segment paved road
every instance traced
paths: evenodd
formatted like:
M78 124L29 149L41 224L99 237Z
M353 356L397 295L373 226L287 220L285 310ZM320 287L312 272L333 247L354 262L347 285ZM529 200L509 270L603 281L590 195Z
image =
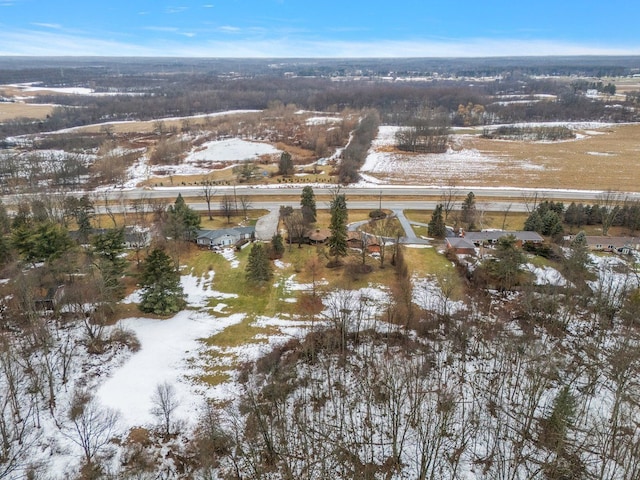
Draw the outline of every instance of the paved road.
M517 203L524 203L525 198L532 198L537 195L538 201L544 199L560 201L580 200L587 202L596 202L605 192L596 190L544 189L500 187L477 187L471 186L459 187L379 185L363 187L341 187L340 192L350 196L371 197L371 204L378 206L380 201L383 208L394 208L387 199L391 197L424 198L426 202L440 202L443 195L453 190L460 204L468 192L473 191L478 198L511 198ZM163 198L172 199L181 193L183 197L204 199L201 187L189 186L124 189L110 189L98 194L94 192L75 192L78 196L88 194L99 200L106 195L112 201L146 198L151 199ZM216 197L226 194L253 196L276 196L280 198L291 196L298 205L303 186L272 188L275 186L216 186ZM312 185L317 196L330 195L335 185ZM640 200L640 192L615 192L622 198L626 197L631 200ZM11 196L6 196L2 199L6 205L14 202Z
M433 210L439 202L435 201L410 201L399 200L391 202L383 203L383 209L396 210ZM510 206L510 212L527 212L526 205L507 201L503 202L476 202L477 210L491 212L499 212L503 211ZM252 201L250 209L279 210L279 206L290 206L294 208L300 208L299 198L294 201ZM347 197L347 206L349 209L364 210L373 210L378 208L378 200L364 201L350 201ZM188 202L189 206L198 211L206 211L207 207L206 203L194 203ZM318 202L318 209L329 209L328 203ZM115 212L122 211L116 206L112 206ZM217 204L212 204L212 208L218 209ZM96 209L101 211L99 204Z

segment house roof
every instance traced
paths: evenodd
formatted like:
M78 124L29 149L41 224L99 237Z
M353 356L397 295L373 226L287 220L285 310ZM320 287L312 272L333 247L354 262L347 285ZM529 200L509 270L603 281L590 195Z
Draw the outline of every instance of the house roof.
M225 229L213 230L198 230L197 233L196 238L199 239L205 238L211 241L220 238L227 236L237 236L242 235L251 234L255 232L255 226L250 226L248 227L234 227Z
M125 243L134 243L147 240L150 235L149 230L147 229L135 226L126 226L124 229L124 239ZM107 234L116 230L115 228L92 228L88 233L88 237ZM69 236L74 240L79 241L81 236L79 230L69 231Z
M621 248L627 246L638 249L640 246L640 238L636 237L620 237L598 236L586 236L587 245L590 246L602 245L605 246L612 246L615 248Z
M466 238L458 237L446 237L445 240L449 248L460 249L475 249L475 244L470 240Z
M493 231L471 232L465 232L465 238L473 242L496 241L504 236L513 235L517 240L525 242L529 241L534 242L542 242L544 239L538 233L530 231L514 231L492 230Z
M325 241L330 235L330 231L327 229L317 229L310 232L307 234L308 238L313 241Z

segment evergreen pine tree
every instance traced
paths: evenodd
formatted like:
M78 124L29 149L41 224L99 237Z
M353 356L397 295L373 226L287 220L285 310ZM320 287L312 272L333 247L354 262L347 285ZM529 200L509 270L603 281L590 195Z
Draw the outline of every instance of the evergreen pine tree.
M67 214L71 216L75 219L78 229L78 233L80 241L83 244L88 242L88 237L92 230L91 221L94 216L94 207L93 202L85 195L80 198L68 197L65 200L65 207Z
M575 399L571 393L568 386L564 386L555 397L550 414L545 420L546 444L553 450L558 453L562 453L565 448L569 429L573 423L575 412Z
M185 202L181 194L179 194L174 203L174 205L170 205L168 209L167 234L175 240L183 240L188 241L194 239L197 231L200 226L200 215L188 206Z
M159 315L167 315L178 312L185 307L186 303L184 298L185 296L181 285L179 272L175 269L172 259L161 249L155 248L144 261L142 265L142 271L140 275L140 282L142 289L142 300L139 307L143 312L152 313Z
M0 235L4 234L8 234L10 232L11 224L11 220L6 209L5 205L0 200Z
M444 238L446 235L446 228L443 215L443 204L438 204L433 212L431 220L428 225L428 236L435 238Z
M271 242L271 247L273 258L280 258L283 256L285 249L283 237L279 232L272 237Z
M554 237L561 234L563 231L562 221L560 216L556 211L550 210L543 214L541 221L543 226L542 230L542 234L547 236Z
M300 204L302 213L306 223L315 223L317 218L316 204L315 195L311 186L305 186L302 191Z
M116 300L121 299L124 292L124 285L122 280L126 267L127 263L123 256L125 250L124 231L122 228L110 230L93 238L93 252L97 259L97 264L110 297Z
M57 224L49 222L38 224L33 224L27 223L13 229L11 240L13 246L24 258L27 262L49 261L60 257L67 251L73 247L73 243L66 229Z
M521 269L521 265L525 262L525 258L522 252L516 245L516 238L512 235L508 235L500 238L497 243L494 258L490 260L489 269L498 286L501 291L508 291L513 289L518 283L518 279Z
M572 202L567 209L564 214L564 221L571 226L575 226L579 228L583 226L586 220L585 209L583 204L577 204L574 202Z
M476 227L475 223L477 215L476 206L475 196L473 192L469 192L465 198L462 205L461 219L467 230L474 230Z
M329 228L332 233L328 239L328 245L330 254L336 258L346 256L347 252L347 225L348 213L346 203L346 198L344 194L336 194L330 205L331 219Z
M294 172L294 167L292 159L291 154L287 152L283 152L280 157L278 168L278 174L283 175L290 175Z
M565 261L565 269L564 274L569 280L578 285L582 284L585 281L588 274L588 268L592 263L589 256L589 252L587 244L586 235L584 231L580 231L573 239L570 246L570 251Z
M249 281L257 283L266 282L270 280L272 276L271 264L267 255L266 249L262 243L256 242L253 245L248 258L248 262L246 268L246 276Z
M524 230L527 231L542 232L544 225L541 217L537 210L534 210L527 219L524 224Z
M10 241L9 237L4 235L0 235L0 266L5 265L11 259L12 255L12 250Z

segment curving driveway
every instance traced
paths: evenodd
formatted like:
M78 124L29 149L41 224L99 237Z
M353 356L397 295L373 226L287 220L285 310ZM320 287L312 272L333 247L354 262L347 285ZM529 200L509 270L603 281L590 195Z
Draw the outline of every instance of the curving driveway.
M405 236L400 238L400 243L407 244L412 244L427 245L432 243L428 240L424 239L417 236L412 228L411 223L406 217L403 210L399 209L394 209L393 213L399 221L405 233Z
M256 224L256 240L269 241L277 232L279 216L279 209L271 209L267 215L259 218ZM399 221L405 233L400 239L400 243L405 244L430 245L431 242L416 235L412 227L412 223L405 217L403 209L394 209L393 213ZM357 231L360 226L368 222L368 220L355 222L348 225L348 231ZM416 222L412 222L418 225L427 225Z
M277 232L279 220L279 208L277 209L271 209L267 215L261 217L257 220L255 228L256 228L255 235L257 240L266 241L270 241Z

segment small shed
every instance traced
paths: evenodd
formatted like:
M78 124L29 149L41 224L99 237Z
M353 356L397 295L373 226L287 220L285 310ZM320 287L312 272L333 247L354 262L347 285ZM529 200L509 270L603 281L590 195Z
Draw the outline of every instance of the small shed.
M58 285L60 286L48 288L44 296L38 297L34 299L34 305L36 310L43 311L53 311L60 303L64 295L64 285Z

